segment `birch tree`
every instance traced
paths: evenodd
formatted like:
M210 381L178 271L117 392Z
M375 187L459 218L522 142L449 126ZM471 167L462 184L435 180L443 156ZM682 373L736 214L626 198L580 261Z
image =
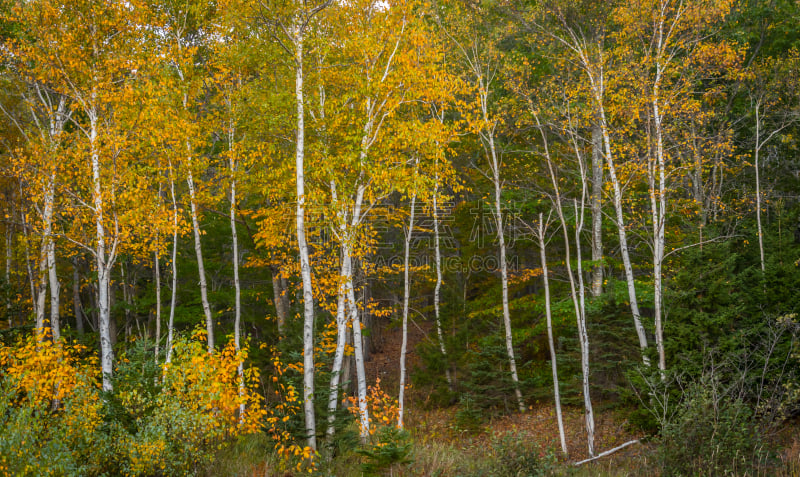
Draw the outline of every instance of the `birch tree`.
M575 247L577 258L577 273L573 273L571 258L571 246L567 223L562 204L562 198L559 181L546 134L536 110L531 110L541 135L543 152L554 194L551 199L560 222L564 237L565 261L572 300L576 318L581 355L582 382L588 449L590 456L594 456L594 432L595 426L593 408L590 395L589 376L589 341L586 327L585 290L584 286L581 253L581 232L583 227L585 198L587 189L586 184L586 173L583 159L577 143L573 142L576 158L580 168L581 188L580 210L576 199L574 200L575 218L576 223L575 232Z
M405 235L404 244L404 288L402 326L402 338L400 354L400 374L399 395L398 400L399 406L397 427L403 429L404 425L403 420L405 407L404 400L406 377L406 364L408 324L408 317L411 287L411 283L409 273L410 246L414 230L414 222L416 209L417 191L416 185L414 186L410 202L410 209L408 225ZM419 158L415 157L414 163L413 178L416 179L419 167Z
M57 200L56 191L59 179L59 157L64 153L64 127L72 113L68 110L66 98L32 79L21 88L23 114L18 117L0 105L1 109L16 127L26 143L21 152L15 155L17 166L21 173L20 178L26 183L32 204L38 216L36 223L41 238L38 262L37 294L35 306L36 328L43 338L58 340L60 336L59 310L60 304L60 286L57 275L56 264L54 220L56 216ZM50 312L46 320L46 300L49 288L50 294Z
M413 101L436 95L434 80L429 68L438 53L429 42L428 32L415 12L416 2L397 2L387 9L371 0L331 8L327 13L327 22L343 27L331 31L333 45L326 61L338 65L357 64L360 68L355 72L339 67L330 69L319 79L325 83L319 90L325 106L318 115L318 120L325 120L325 145L326 180L330 196L332 224L331 229L340 246L340 275L345 298L337 297L337 329L344 330L342 320L349 318L352 324L358 400L362 438L366 438L370 429L367 402L367 392L361 322L354 284L355 261L365 247L357 247L366 230L368 215L381 200L393 191L408 191L412 183L407 152L428 139L426 132L408 111ZM339 337L334 360L333 376L340 373L341 354L345 341ZM339 383L335 376L330 394L329 410L335 409L333 384Z
M171 136L172 150L185 175L199 281L201 303L206 326L208 352L213 353L215 346L214 322L208 297L208 289L202 245L199 209L200 205L199 186L196 175L202 173L205 159L198 151L203 145L202 119L197 110L204 99L202 93L203 83L208 73L205 54L213 31L211 5L201 2L193 1L188 3L170 2L154 7L157 13L155 22L161 33L158 37L159 48L165 59L166 66L173 76L163 78L172 83L171 102L169 114L171 120L167 125Z
M510 374L519 412L524 412L525 404L520 391L516 360L514 352L508 294L508 271L506 251L505 223L503 213L503 154L497 143L501 119L494 110L496 80L500 65L500 58L479 24L477 20L467 20L465 24L458 23L462 20L438 20L450 22L443 26L443 30L458 53L463 66L464 81L471 87L475 102L469 106L475 113L470 112L470 127L480 140L489 173L485 175L492 185L492 212L498 247L502 297L502 316L505 334L505 342ZM481 11L466 13L475 17L488 13Z
M537 19L536 13L532 18L525 20L525 24L564 48L567 53L566 57L579 67L584 76L596 117L595 125L599 130L602 140L604 160L607 166L612 191L613 217L618 233L620 254L626 279L629 304L642 355L643 363L648 367L650 362L646 352L648 346L646 333L641 318L628 242L628 235L623 204L623 182L619 177L617 159L612 142L612 124L607 107L609 82L613 82L616 78L609 78L607 67L610 62L610 56L606 50L606 36L602 29L596 36L587 35L589 31L571 23L568 13L569 7L557 1L545 14L544 21Z
M294 102L296 118L294 147L295 151L294 161L295 171L295 228L298 246L300 269L303 291L303 395L306 432L309 447L317 450L314 399L314 296L310 255L307 237L306 214L306 170L305 166L306 152L305 117L306 94L304 84L306 76L304 72L304 51L310 23L315 16L330 5L331 0L311 5L300 1L291 4L281 5L260 1L257 8L260 21L268 30L270 36L278 42L291 59L290 64L294 74Z
M557 358L553 334L551 304L549 281L549 276L546 253L546 232L547 228L542 214L540 212L535 235L539 243L545 299L545 309L548 337L548 343L551 361L551 365L553 381L554 400L561 447L564 455L568 457L568 451L566 443L561 404L560 395L560 386L557 368Z
M80 118L73 116L73 123L83 137L82 151L78 154L81 170L88 172L89 181L85 190L91 191L89 199L75 193L75 198L89 214L95 231L92 242L80 244L93 255L98 279L97 285L103 390L112 390L113 357L109 292L111 273L117 257L124 230L130 223L121 220L120 212L128 199L134 199L125 188L118 188L126 164L123 146L128 137L118 129L122 106L131 98L132 91L124 89L139 67L136 61L137 50L135 8L87 0L61 5L43 1L15 4L13 16L25 32L24 37L37 40L8 45L17 60L27 62L25 70L33 79L47 85L53 91L69 98L81 113Z

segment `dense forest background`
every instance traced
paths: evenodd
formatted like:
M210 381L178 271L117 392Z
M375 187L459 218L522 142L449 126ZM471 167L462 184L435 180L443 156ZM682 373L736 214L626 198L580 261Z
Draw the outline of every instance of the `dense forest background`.
M800 3L794 0L432 1L132 0L0 0L0 202L4 261L0 284L0 475L599 475L796 475L800 470L800 326L797 315L800 298Z

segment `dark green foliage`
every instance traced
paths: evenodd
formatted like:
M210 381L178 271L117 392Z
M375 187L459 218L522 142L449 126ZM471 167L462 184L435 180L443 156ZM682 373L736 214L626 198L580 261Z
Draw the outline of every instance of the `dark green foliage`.
M411 462L409 456L412 446L408 433L393 426L381 426L377 436L377 443L372 445L366 446L356 450L357 453L364 456L365 460L362 464L362 470L367 475L382 475L388 470L393 467Z
M556 460L552 452L544 450L529 442L530 437L518 434L508 433L498 437L494 437L491 442L491 452L493 459L493 467L491 475L499 477L539 477L550 475L555 466Z
M721 399L713 394L713 387L706 383L699 383L688 390L684 402L680 404L673 419L663 427L659 441L658 458L665 476L696 475L714 476L751 474L768 463L769 452L752 410L747 404L740 400Z
M484 419L484 413L480 408L475 405L474 400L468 393L460 398L459 409L455 414L455 429L460 432L471 433L476 433L479 431Z

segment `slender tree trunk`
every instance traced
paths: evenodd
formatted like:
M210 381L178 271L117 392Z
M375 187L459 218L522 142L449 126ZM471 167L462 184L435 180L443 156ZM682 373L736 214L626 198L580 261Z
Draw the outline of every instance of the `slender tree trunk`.
M502 288L502 294L503 316L505 331L505 340L512 380L514 385L514 390L517 401L519 412L525 412L525 405L520 390L515 357L513 348L512 333L508 294L508 275L506 255L505 237L504 237L499 178L496 177L495 188L495 211L497 226L497 234L499 245Z
M519 412L525 412L525 406L520 389L513 344L508 295L508 274L506 258L506 250L502 212L502 188L500 174L500 163L494 141L494 125L482 135L489 148L489 160L492 171L492 178L494 189L494 213L497 230L497 236L499 249L501 273L503 320L505 332L505 340L509 363L510 371ZM483 92L481 92L481 104L484 121L489 123L488 108L488 92L480 80Z
M8 324L9 328L13 326L12 317L12 292L11 279L12 257L12 248L13 230L11 222L13 219L15 213L13 203L13 195L11 201L11 208L10 215L11 219L6 222L5 237L5 270L6 292L6 311Z
M404 244L404 290L402 328L402 337L400 355L400 374L399 395L398 400L399 406L397 427L402 430L404 426L403 420L405 408L404 401L406 376L406 357L407 347L408 317L411 285L409 274L410 244L413 232L415 215L416 195L416 186L414 192L411 198L409 225ZM419 160L417 157L415 165L414 179L415 178Z
M294 34L296 82L295 87L295 94L297 113L296 144L296 193L297 197L296 220L296 227L303 285L304 316L303 335L303 355L304 359L303 388L304 412L306 431L309 446L316 451L316 431L314 401L314 313L313 292L309 252L305 234L305 200L304 159L304 131L303 52L304 34L300 17L296 21Z
M337 289L337 312L336 316L337 332L337 341L332 368L328 407L328 425L327 436L331 439L335 432L335 412L338 405L339 388L344 362L344 353L347 342L347 315L346 311L347 301L347 290L346 281L351 279L351 261L344 259L349 255L350 238L348 232L346 215L343 209L343 204L339 204L336 182L332 178L330 185L332 204L333 208L336 212L338 232L337 236L340 242L340 274ZM320 116L324 119L324 89L320 86Z
M56 341L60 338L60 285L58 280L56 266L55 245L51 235L47 248L47 262L50 292L50 324L53 340Z
M44 238L43 238L39 255L38 274L37 285L36 289L37 295L35 308L36 314L36 332L40 339L47 339L51 336L49 330L49 319L46 318L46 313L45 309L47 290L47 244Z
M583 226L583 222L584 212L582 199L580 213L578 209L577 200L574 201L576 220L576 229L575 233L577 266L578 294L580 317L578 324L582 353L582 383L585 411L585 417L587 432L588 451L591 457L595 454L594 443L595 426L592 403L590 395L590 382L589 345L588 334L586 324L585 301L585 290L583 274L581 251L581 234Z
M564 215L559 184L550 154L547 139L538 117L534 114L538 127L540 128L549 175L555 195L553 202L563 231L565 252L565 260L577 325L581 352L582 382L584 399L588 449L590 455L594 456L594 427L593 408L591 402L589 390L589 344L585 321L585 308L580 246L580 235L583 225L583 206L586 188L584 167L580 155L578 159L581 165L582 195L580 216L578 212L577 201L575 202L576 222L576 243L578 263L578 284L572 268L570 239L567 223ZM575 153L579 152L576 146Z
M161 277L160 270L159 247L159 240L157 234L156 241L156 249L154 252L154 275L155 283L156 305L156 321L155 344L155 362L158 363L160 354L161 322L162 307L161 304Z
M656 68L656 76L652 102L656 140L656 166L658 170L658 190L651 193L653 210L654 244L653 250L654 294L654 316L656 345L659 358L658 366L661 373L661 380L665 379L664 373L666 368L663 335L662 313L663 301L662 274L662 264L664 256L665 238L666 202L666 186L665 163L663 145L662 118L659 106L660 83L662 71L660 63ZM661 46L661 34L659 40L659 50Z
M345 311L346 303L346 285L344 279L350 275L350 271L346 267L350 265L342 258L338 288L337 289L337 313L336 317L337 329L337 343L332 367L328 407L328 425L327 434L330 439L335 434L335 413L338 405L339 389L343 367L343 361L347 338L347 320ZM344 247L342 247L342 254L344 257Z
M42 316L42 326L50 327L50 336L54 341L59 339L60 335L59 311L60 305L60 286L58 281L56 268L55 245L52 232L53 224L56 178L55 164L53 170L48 177L44 197L43 223L44 231L42 238L42 250L41 259L45 261L50 289L50 312L49 323L45 325L43 320L44 310L44 295L46 291L44 284L44 276L40 280L39 300L37 316ZM52 152L56 150L66 117L66 100L61 96L56 111L51 114L49 121L49 130L47 134ZM42 273L41 263L39 272Z
M621 256L626 277L630 307L632 313L642 355L642 359L645 366L650 366L650 361L646 354L648 345L645 331L641 321L641 316L636 295L634 275L629 253L623 208L621 186L616 173L616 168L611 150L610 139L601 95L596 95L600 115L605 154L613 189L613 201L619 238Z
M757 103L755 108L756 120L756 145L754 151L754 162L756 189L756 207L757 229L760 258L760 264L762 275L765 273L765 257L763 241L763 234L761 214L762 208L762 203L760 183L760 169L759 165L761 144L760 117L760 103Z
M42 333L41 338L54 339L51 319L45 317L46 314L45 307L48 284L48 278L50 274L50 242L52 239L52 224L54 193L53 189L54 185L54 177L52 174L48 179L46 188L44 192L44 205L42 214L43 230L40 247L36 312L36 327L38 333Z
M273 297L276 310L278 333L280 337L283 337L285 333L285 326L288 316L288 310L285 305L286 303L285 296L288 293L282 285L281 276L282 273L279 267L273 266L271 269L272 275Z
M230 220L232 237L233 257L233 264L235 295L235 309L234 336L235 348L238 353L241 349L241 295L239 271L239 261L238 240L236 226L236 166L233 149L233 139L231 136L231 155L230 164L232 179L231 186ZM239 377L239 389L240 397L244 396L244 386L243 363L240 358L237 369ZM240 406L240 418L244 418L245 406L243 402Z
M602 232L602 194L603 186L602 133L599 124L595 124L592 128L592 192L591 201L592 223L592 260L594 264L592 271L592 295L596 297L601 295L603 290L603 267L602 263L603 255Z
M545 233L543 221L543 214L539 213L538 236L540 248L540 257L541 261L545 295L545 306L549 347L553 380L555 406L561 446L564 457L568 456L562 413L560 397L560 386L558 377L556 352L553 334L549 282L546 254L545 237Z
M445 364L445 370L448 386L452 392L453 384L444 341L440 317L440 293L442 282L442 274L440 244L438 210L438 171L436 172L433 196L434 243L436 275L436 281L434 291L434 303L435 319L439 344Z
M177 265L176 261L177 257L178 237L178 211L175 193L175 184L172 172L172 164L169 163L170 192L173 212L173 232L172 245L171 268L171 277L172 281L170 307L167 336L166 349L166 362L170 364L171 358L173 341L174 323L177 289Z
M113 371L113 349L111 332L110 301L109 294L110 274L113 263L113 257L107 256L106 247L106 234L103 214L104 210L102 191L102 182L100 172L100 160L98 148L97 127L97 118L95 110L90 110L90 146L93 181L93 193L96 228L96 237L95 254L98 279L98 296L100 343L101 349L102 387L104 391L112 391L113 387L112 381Z
M208 343L208 352L213 353L215 346L213 320L207 294L207 286L202 249L200 231L198 219L195 189L191 167L191 157L188 160L189 169L187 179L188 188L190 200L190 207L194 239L194 244L198 269L202 305L206 323Z
M364 360L364 351L361 327L360 315L355 296L353 282L353 270L351 252L348 245L345 251L344 256L349 272L349 276L344 278L349 302L350 316L353 329L353 338L356 367L357 395L358 395L361 433L362 441L365 441L369 434L370 427L368 410L367 405L367 390Z
M81 298L80 293L80 275L78 266L79 262L77 257L74 257L72 261L73 267L73 308L76 321L76 325L77 331L80 336L83 336L84 332L84 323Z

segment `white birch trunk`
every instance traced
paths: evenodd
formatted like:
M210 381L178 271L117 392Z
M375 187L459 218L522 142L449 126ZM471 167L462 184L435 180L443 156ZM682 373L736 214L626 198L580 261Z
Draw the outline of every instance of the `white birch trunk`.
M98 310L101 352L102 386L104 391L109 392L113 390L112 378L113 374L113 347L112 342L109 292L110 274L113 263L112 257L107 256L106 247L106 235L103 212L104 204L102 193L102 184L98 146L96 110L92 109L89 112L90 126L90 147L93 182L93 193L96 228L96 237L95 254L98 277Z
M42 339L47 338L54 338L51 318L45 319L45 307L48 284L48 278L51 273L51 260L50 251L52 236L52 225L54 194L54 174L48 177L44 193L44 201L42 214L43 230L40 246L39 271L37 294L36 315L36 324L37 332L42 334ZM56 305L58 301L58 292L56 288ZM55 267L54 256L52 266ZM58 286L57 278L55 282L57 288ZM53 312L51 303L51 317ZM56 307L56 317L58 311Z
M350 234L344 234L346 224L342 228L344 237L342 241L343 279L347 296L347 304L349 308L353 334L354 357L356 366L356 386L358 399L361 441L365 443L369 435L370 425L367 404L367 391L363 344L360 315L353 285L353 270L351 242L352 238ZM361 219L361 207L365 190L364 185L359 185L356 193L350 227L350 231L354 232Z
M346 288L343 278L349 275L349 271L345 269L348 264L342 259L338 289L337 290L337 313L336 317L337 329L337 343L331 373L330 389L328 405L328 425L327 434L330 439L335 434L335 414L338 404L339 388L339 384L341 380L343 361L347 335L347 321L345 312L346 300Z
M638 304L633 271L629 253L622 200L621 186L616 173L616 168L611 149L610 138L601 95L595 92L600 114L602 132L607 164L609 169L609 175L613 189L613 200L620 245L620 253L622 258L627 284L630 308L632 313L642 355L642 359L645 366L650 366L650 361L646 354L648 345L645 331L641 321L641 316Z
M589 343L586 325L585 302L585 288L584 284L581 251L581 233L583 226L583 221L584 213L582 200L580 212L578 210L577 200L574 201L577 226L575 233L578 283L580 318L578 324L581 343L582 357L581 361L582 367L582 384L585 412L585 418L587 433L588 451L591 457L595 453L594 444L595 426L592 403L590 395L590 384Z
M205 318L207 333L207 345L209 353L213 353L215 346L213 320L207 294L207 285L203 257L200 232L197 209L195 189L191 167L191 156L188 159L188 171L187 180L190 202L190 207L194 240L194 245L198 269L202 306Z
M666 368L663 335L662 313L663 299L662 276L662 264L664 256L665 238L666 203L666 187L665 164L663 141L662 118L659 106L660 90L660 84L662 73L662 67L659 62L656 66L656 75L652 102L656 140L656 161L654 165L658 171L658 187L655 191L651 185L651 191L653 214L654 241L653 254L654 306L654 319L656 344L659 360L658 366L661 374L661 380L665 379L664 373ZM659 23L659 52L661 49L662 35L661 30L664 26Z
M303 355L304 359L303 386L304 414L308 446L316 451L316 429L314 403L314 312L313 293L309 252L305 234L305 192L304 169L304 130L303 51L304 33L300 18L298 18L294 27L295 65L296 80L295 91L297 114L296 147L296 193L297 197L296 220L296 230L298 241L303 289L304 314L303 337Z
M601 263L603 256L602 233L602 196L603 184L602 135L599 125L595 124L592 128L592 192L591 201L592 223L592 260L595 264L592 271L592 294L596 297L601 295L603 290L603 267Z
M540 129L544 147L545 156L551 181L555 195L553 202L563 231L565 251L565 260L577 325L581 354L582 383L585 411L588 450L590 455L594 455L594 425L593 410L589 390L589 345L585 319L585 308L582 271L580 246L580 234L583 224L583 206L586 188L584 167L576 145L575 150L581 171L582 187L582 195L580 217L578 213L577 200L575 204L576 220L576 243L578 263L578 284L572 268L570 238L561 200L560 189L550 154L547 140L537 115L534 114L537 124Z
M78 259L76 256L73 260L73 308L76 321L76 326L78 334L82 336L85 332L84 327L84 316L82 306L80 291L80 276L78 266Z
M494 188L494 214L496 223L499 252L500 257L503 317L505 333L505 340L511 376L519 411L524 413L525 405L519 387L519 382L513 346L512 332L508 299L508 275L506 259L506 251L502 212L502 184L500 176L500 163L497 153L494 140L494 125L488 127L486 131L481 134L483 139L489 146L488 160L492 171L492 180ZM481 75L479 77L481 106L483 118L486 123L490 124L488 112L488 88Z
M12 251L12 243L13 231L10 220L6 223L5 236L5 278L7 290L6 297L6 307L7 319L9 328L13 326L12 320L11 283ZM14 215L13 203L10 216L13 220Z
M410 257L410 244L413 232L415 215L416 195L416 186L414 192L411 198L409 225L404 244L404 297L403 301L402 334L400 357L400 377L398 401L399 404L397 428L403 429L404 425L403 421L405 408L404 403L406 372L407 335L408 327L408 318L410 295L409 261ZM416 178L416 170L419 159L416 158L414 178Z
M755 110L756 118L756 145L754 151L754 161L756 193L756 208L757 230L760 258L760 264L762 275L765 273L765 257L763 241L763 234L761 214L762 208L762 203L760 183L760 169L759 165L761 145L760 102L757 102Z
M43 238L40 250L39 256L35 311L36 315L36 333L40 340L48 338L49 320L46 320L46 312L45 308L47 289L47 245Z
M442 283L442 274L440 244L438 210L438 170L435 176L435 182L433 196L434 243L436 277L436 281L434 291L434 303L435 319L439 344L445 364L446 379L451 392L453 384L444 341L440 317L440 291Z
M47 247L47 263L50 292L50 326L53 340L56 341L60 338L60 316L59 312L60 306L60 285L58 280L56 266L55 245L51 234Z
M239 271L239 262L238 239L236 227L236 216L235 212L236 204L236 167L231 137L231 152L230 165L232 178L231 183L230 220L232 237L233 257L233 264L235 296L234 344L237 352L241 351L241 295ZM242 360L239 360L237 370L239 377L239 391L240 397L244 396L245 391L244 387L243 364ZM240 406L240 419L244 418L245 406L243 402Z
M331 373L328 407L328 426L327 433L329 440L335 434L335 414L338 404L339 384L342 379L345 347L347 343L347 316L346 312L347 300L347 289L346 282L351 275L350 261L345 259L348 253L349 241L346 215L343 209L343 204L339 204L336 182L332 178L330 185L332 204L336 212L338 232L337 236L340 241L340 273L337 291L337 312L336 316L337 332L337 341ZM320 116L324 119L324 89L320 86Z
M350 276L345 282L346 284L350 311L350 315L353 329L353 339L356 368L357 391L359 403L360 425L361 435L362 441L366 441L370 431L369 415L367 405L367 390L364 360L364 355L360 315L355 296L353 284L352 269L352 259L350 251L348 247L345 258L349 262Z
M166 364L171 362L173 338L177 288L177 265L176 261L177 257L178 237L178 210L175 193L175 185L174 178L172 174L172 165L170 162L169 167L170 191L173 213L173 230L172 245L171 268L171 278L172 282L171 293L170 308L168 324L166 347Z
M545 233L543 221L543 214L539 213L538 236L540 248L540 257L541 261L544 286L546 319L553 380L554 398L560 441L564 457L568 456L562 413L560 397L560 387L557 368L557 359L552 326L552 319L548 271L547 265L545 239Z
M155 344L155 362L158 363L160 354L161 322L161 314L162 310L161 301L161 287L160 266L158 238L156 236L156 249L154 252L154 273L155 283L156 305L156 321Z

